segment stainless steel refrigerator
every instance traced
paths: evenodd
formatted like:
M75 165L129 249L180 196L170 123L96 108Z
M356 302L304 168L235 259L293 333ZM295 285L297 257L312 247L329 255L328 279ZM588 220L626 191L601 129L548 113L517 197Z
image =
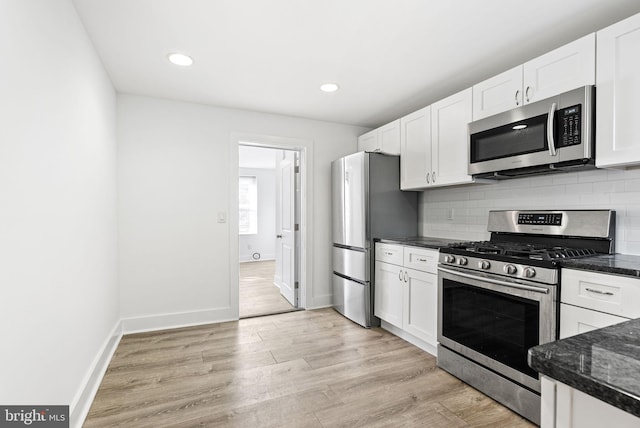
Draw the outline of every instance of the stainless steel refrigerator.
M332 163L333 225L333 308L348 318L365 327L379 326L379 319L374 316L374 274L374 238L416 236L418 215L417 202L417 193L400 191L400 166L399 157L376 153L359 152L339 159Z

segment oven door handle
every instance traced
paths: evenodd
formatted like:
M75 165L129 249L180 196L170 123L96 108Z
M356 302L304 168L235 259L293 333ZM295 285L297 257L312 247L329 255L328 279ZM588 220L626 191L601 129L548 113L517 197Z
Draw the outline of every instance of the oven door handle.
M548 288L527 285L516 283L490 278L483 276L474 275L461 272L460 271L447 269L448 268L439 267L438 270L443 272L448 273L459 276L464 278L482 281L498 285L516 288L546 294L550 293L549 292Z

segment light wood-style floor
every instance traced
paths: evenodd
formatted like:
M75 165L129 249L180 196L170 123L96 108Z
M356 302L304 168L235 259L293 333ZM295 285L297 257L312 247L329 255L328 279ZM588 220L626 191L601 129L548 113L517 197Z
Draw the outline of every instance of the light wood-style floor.
M280 293L278 287L274 285L275 265L275 261L271 260L240 263L239 274L239 316L242 318L287 312L295 309Z
M288 313L196 327L129 335L123 338L107 371L84 426L90 427L337 427L533 427L527 421L437 367L434 357L381 329L364 329L329 309Z

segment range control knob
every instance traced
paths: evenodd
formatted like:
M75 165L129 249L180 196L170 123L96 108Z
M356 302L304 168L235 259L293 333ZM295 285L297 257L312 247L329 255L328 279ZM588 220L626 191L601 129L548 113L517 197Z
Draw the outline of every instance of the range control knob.
M490 268L491 266L490 262L485 260L481 260L483 261L478 262L478 267L483 270L486 270Z
M458 265L464 266L468 264L468 261L466 257L460 257L457 262Z
M536 272L534 268L528 267L524 269L523 273L524 277L529 278L533 278L536 274Z
M504 272L510 275L512 275L516 273L517 271L517 267L511 264L508 264L503 267Z
M456 259L453 255L446 255L444 259L445 262L448 263L453 263L457 260Z

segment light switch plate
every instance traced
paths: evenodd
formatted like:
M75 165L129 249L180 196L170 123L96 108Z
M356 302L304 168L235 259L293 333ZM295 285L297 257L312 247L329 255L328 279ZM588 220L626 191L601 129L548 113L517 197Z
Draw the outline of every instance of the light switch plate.
M226 223L226 212L218 212L217 215L217 222L220 223Z

